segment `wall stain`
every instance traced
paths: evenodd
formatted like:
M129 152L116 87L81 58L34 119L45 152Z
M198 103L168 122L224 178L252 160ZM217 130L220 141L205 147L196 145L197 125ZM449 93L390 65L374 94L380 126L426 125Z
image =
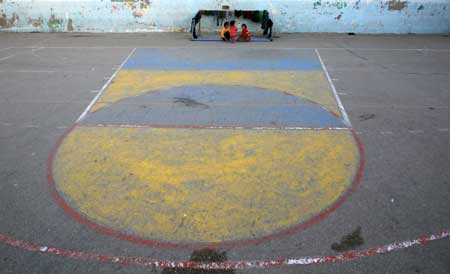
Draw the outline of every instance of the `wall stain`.
M419 33L438 32L443 34L448 33L448 18L449 6L443 0L419 1L413 3L408 0L373 0L366 2L359 0L350 1L344 0L315 0L308 3L303 1L284 1L272 1L270 6L277 21L277 30L281 32L288 31L331 31L364 33L379 32ZM64 1L58 0L51 4L52 9L38 1L32 1L28 4L22 4L22 1L1 1L3 9L0 9L0 28L6 31L16 30L20 31L37 30L47 31L108 31L113 30L121 32L128 31L153 31L157 30L184 31L190 29L183 27L189 23L183 22L190 18L185 11L176 12L177 20L172 21L159 18L165 17L157 15L158 11L164 13L174 6L170 5L158 5L153 7L154 0L119 0L83 1L83 4L74 6L66 5ZM359 20L352 20L353 24L323 25L322 20L351 20L357 12L364 16ZM313 11L318 17L318 23L308 22L302 27L298 18ZM383 20L399 15L398 12L386 12L389 11L401 11L402 21L398 26L393 26L393 20ZM223 2L231 2L237 4L242 1L221 0L207 0L213 2L217 2L217 6L221 7ZM48 23L52 14L64 21L50 23L54 27L49 27ZM127 23L110 25L108 16ZM78 25L72 24L73 30L71 28L67 18L61 15L67 13ZM103 20L93 21L87 20L89 16L97 16ZM147 26L152 19L158 22L157 26ZM346 18L339 17L341 10L345 12ZM37 16L29 15L28 10L36 12ZM419 23L414 21L414 17L420 15ZM371 16L381 16L376 19ZM436 19L430 20L426 19L434 17ZM204 27L209 31L209 26ZM187 8L193 8L189 4ZM16 17L12 13L16 11Z
M29 18L28 20L28 24L32 24L30 25L35 28L40 28L43 23L43 21L41 17L40 17L37 19Z
M407 1L395 0L391 0L389 1L388 2L388 10L394 10L399 11L407 7L408 2Z
M313 8L316 9L320 6L321 6L321 1L320 0L313 3Z
M313 9L317 9L321 6L326 7L334 7L338 9L342 9L347 7L347 3L345 0L341 0L331 3L329 1L322 3L322 1L321 0L317 0L317 1L313 3Z
M74 30L73 25L73 21L70 17L68 20L67 26L67 30L68 32L72 32Z
M342 9L347 7L347 2L343 0L344 1L340 1L334 2L331 6L337 7L335 8L339 9Z
M5 13L2 13L1 17L0 18L0 27L6 29L19 23L20 19L18 15L14 12L9 20L7 16Z
M114 3L121 3L123 4L122 8L124 9L128 9L132 10L132 14L134 18L137 18L142 17L149 12L150 7L152 3L152 0L111 0L112 4L112 11L113 13L118 11L119 10L119 6L118 6Z
M57 18L56 19L55 15L51 15L50 19L49 19L47 24L48 26L51 30L53 33L56 30L61 28L61 25L63 21L63 19Z
M7 28L9 27L8 18L7 20L7 15L3 13L1 17L0 18L0 25L1 27L6 29Z
M14 14L13 12L12 17L10 21L11 26L12 25L17 25L15 24L19 23L20 19L18 15L15 13Z
M137 10L133 11L133 16L136 18L142 17L144 14L143 12L139 11L135 11Z

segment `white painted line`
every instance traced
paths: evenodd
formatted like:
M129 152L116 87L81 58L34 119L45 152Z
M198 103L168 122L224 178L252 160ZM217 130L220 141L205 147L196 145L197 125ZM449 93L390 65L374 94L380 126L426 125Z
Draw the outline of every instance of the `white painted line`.
M331 87L336 101L338 105L338 107L340 111L344 121L347 126L352 127L352 125L347 114L341 101L338 95L335 87L327 70L323 61L321 57L318 49L315 49L316 54L320 62L324 72Z
M22 73L55 73L58 71L46 70L19 70L15 72Z
M92 93L97 93L101 91L102 90L92 90L88 92Z
M4 48L0 49L0 53L2 51L8 50L13 48L11 47L6 47L8 48Z
M121 128L171 128L188 129L192 128L199 129L222 129L253 130L287 130L291 131L298 130L307 130L324 131L328 130L341 131L350 131L352 128L344 127L257 127L247 126L249 127L241 126L201 126L179 125L174 125L152 124L143 125L121 124L94 124L96 125L88 124L82 124L83 126L88 127L105 127L114 128L112 127Z
M58 126L57 129L66 129L69 127L65 126Z
M408 130L409 133L416 134L421 134L425 132L422 130Z
M319 48L297 47L299 48L292 47L264 48L252 46L247 47L246 45L246 49L271 50L316 50L314 49L323 50L346 50L369 51L418 51L441 52L450 52L450 49L424 49L410 48L412 49L404 48L395 48L391 49L385 48L349 48L341 47L343 48L335 47L323 48ZM40 47L46 49L96 49L100 50L107 49L128 49L133 48L128 46L96 46L92 47L86 46L75 47L71 46L51 46L47 47ZM136 49L146 48L153 49L189 49L193 48L197 49L208 48L203 46L189 46L163 47L150 46L146 47L136 47ZM217 46L216 48L225 48L229 49L229 46ZM37 48L35 47L9 47L12 48Z
M341 95L347 95L347 93L339 92L336 94Z
M0 122L0 124L4 126L9 126L13 124L5 122L4 122Z
M438 131L443 132L450 132L450 129L446 128L440 128L442 129L438 129Z
M380 134L385 135L391 135L394 133L391 131L381 131Z
M229 261L223 262L202 262L162 260L140 257L134 257L116 256L64 249L45 245L41 245L12 238L0 234L0 243L28 251L87 261L92 261L106 263L113 263L123 265L136 265L148 267L167 268L198 269L212 270L225 269L239 269L262 268L296 265L312 265L329 263L335 263L370 257L389 253L395 251L403 250L411 247L424 245L434 241L450 238L450 230L446 230L437 233L421 236L417 238L400 242L396 242L381 246L362 250L355 250L337 254L317 256L309 256L294 258L282 258L270 260Z
M450 49L419 49L415 48L411 49L403 48L394 48L390 49L386 48L319 48L317 49L324 50L348 50L367 51L412 51L410 52L419 51L439 52L450 52Z
M22 127L27 128L38 128L41 126L37 125L25 125Z
M119 67L104 85L99 93L98 93L87 107L85 110L76 121L76 123L80 122L81 120L85 118L85 117L89 111L98 100L104 92L114 78L125 64L132 55L136 50L134 47Z
M44 49L44 47L39 47L37 48L32 48L32 52L34 52L39 51Z
M15 55L11 55L9 56L5 56L7 57L0 58L0 61L3 61L11 58L17 56Z
M330 80L334 81L339 81L339 79L333 78L333 79Z

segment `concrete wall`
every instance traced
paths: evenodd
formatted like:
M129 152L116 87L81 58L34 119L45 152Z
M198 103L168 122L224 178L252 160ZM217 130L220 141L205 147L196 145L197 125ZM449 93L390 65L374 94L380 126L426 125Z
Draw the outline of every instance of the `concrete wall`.
M58 31L111 32L184 31L188 31L191 19L199 9L221 9L223 4L230 5L232 9L268 9L275 22L275 31L284 32L344 32L367 33L450 33L450 0L306 0L143 0L0 0L0 31L39 31L43 32ZM209 30L217 29L211 20L202 21L203 27ZM250 28L256 29L256 25Z

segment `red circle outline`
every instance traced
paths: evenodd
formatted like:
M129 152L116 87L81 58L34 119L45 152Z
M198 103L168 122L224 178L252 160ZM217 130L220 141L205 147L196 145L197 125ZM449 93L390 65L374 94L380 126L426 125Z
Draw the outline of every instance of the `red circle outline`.
M100 225L89 220L71 208L58 192L52 175L53 165L53 161L60 146L64 140L79 124L76 123L63 133L60 137L52 149L47 162L47 179L50 187L51 193L57 203L66 213L79 222L84 224L100 233L113 237L134 243L159 248L185 249L189 249L193 250L202 248L206 248L215 250L220 249L235 248L239 248L268 241L283 236L290 235L317 223L332 213L345 202L352 193L354 193L360 184L365 164L364 148L362 143L353 128L349 129L352 133L359 150L359 165L352 184L330 207L318 214L305 221L290 228L268 235L252 239L230 241L217 244L182 244L166 243L142 238L137 236L133 236L118 232Z

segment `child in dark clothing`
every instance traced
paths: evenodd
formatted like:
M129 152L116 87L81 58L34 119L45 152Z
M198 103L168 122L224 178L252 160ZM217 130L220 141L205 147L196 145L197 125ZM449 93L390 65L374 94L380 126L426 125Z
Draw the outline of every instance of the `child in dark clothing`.
M221 37L223 41L230 41L231 38L230 33L229 26L229 22L225 22L221 32Z

